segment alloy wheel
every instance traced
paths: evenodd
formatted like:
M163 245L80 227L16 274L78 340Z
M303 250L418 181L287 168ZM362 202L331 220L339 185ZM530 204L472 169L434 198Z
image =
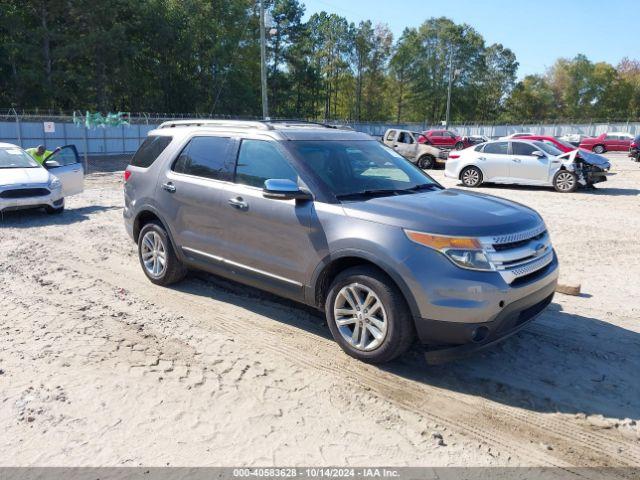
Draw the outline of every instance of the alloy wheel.
M465 185L470 186L475 186L480 180L480 176L478 171L472 168L465 171L462 176L462 180Z
M334 302L334 321L343 339L355 349L363 351L372 351L379 347L384 341L387 334L388 326L386 311L380 299L373 290L366 286L358 283L351 283L340 290Z
M574 188L576 181L574 175L569 172L560 172L556 179L556 183L558 190L565 192L570 191Z
M166 248L160 235L154 231L148 231L144 236L141 243L141 255L144 266L147 272L154 277L161 277L166 268Z

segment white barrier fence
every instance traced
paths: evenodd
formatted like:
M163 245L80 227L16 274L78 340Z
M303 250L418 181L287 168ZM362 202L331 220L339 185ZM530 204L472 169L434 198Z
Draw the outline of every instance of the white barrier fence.
M143 123L113 127L101 127L90 129L83 126L78 126L69 120L57 121L53 118L48 118L47 121L0 121L0 141L19 145L25 148L33 147L41 144L49 148L73 143L81 154L96 155L133 153L151 130L158 125ZM618 123L556 124L487 125L477 124L451 125L450 129L461 135L485 135L491 137L499 137L518 132L529 132L535 134L560 136L573 133L594 136L607 132L618 131L628 132L635 135L640 134L640 122L622 122ZM375 136L382 136L387 128L401 128L416 131L422 131L428 128L443 128L421 124L368 123L344 123L359 131Z

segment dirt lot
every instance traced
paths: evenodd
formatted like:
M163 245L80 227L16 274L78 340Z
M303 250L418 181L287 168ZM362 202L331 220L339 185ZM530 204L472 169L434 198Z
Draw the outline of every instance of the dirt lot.
M263 293L202 274L194 274L174 288L162 289L146 281L122 224L121 161L93 162L85 194L68 200L66 213L56 218L35 211L4 214L0 228L0 465L110 466L115 465L426 465L557 466L572 470L578 466L640 466L640 260L640 166L621 156L611 156L617 176L596 191L562 195L547 189L488 187L481 191L519 201L537 209L546 220L561 261L563 280L582 283L582 297L558 295L548 310L527 329L491 351L449 365L428 367L417 349L395 364L382 368L360 364L340 352L318 313ZM432 174L447 186L455 185L437 170Z

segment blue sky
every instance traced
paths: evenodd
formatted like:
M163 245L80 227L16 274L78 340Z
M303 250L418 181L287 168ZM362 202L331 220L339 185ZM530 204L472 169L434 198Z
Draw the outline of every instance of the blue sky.
M457 23L468 23L480 33L488 44L500 43L514 51L520 64L518 74L519 78L532 73L543 73L559 57L572 57L579 53L584 53L593 61L606 61L615 65L624 57L640 58L640 44L638 16L640 12L640 0L430 0L301 0L306 6L306 19L315 12L323 10L341 15L353 22L369 19L375 23L387 23L397 39L405 27L416 27L429 17L447 16Z

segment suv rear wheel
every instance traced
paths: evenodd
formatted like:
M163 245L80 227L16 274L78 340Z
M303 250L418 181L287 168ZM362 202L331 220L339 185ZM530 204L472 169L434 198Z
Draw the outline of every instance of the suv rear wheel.
M140 232L138 240L138 251L140 263L145 274L152 283L159 285L166 286L181 280L186 276L187 270L177 257L167 233L165 229L158 223L152 222L145 225Z
M347 269L339 274L332 283L325 305L325 310L328 324L334 339L348 355L368 363L383 363L393 360L407 351L413 342L415 337L413 322L406 302L399 290L387 276L373 267L361 266Z

